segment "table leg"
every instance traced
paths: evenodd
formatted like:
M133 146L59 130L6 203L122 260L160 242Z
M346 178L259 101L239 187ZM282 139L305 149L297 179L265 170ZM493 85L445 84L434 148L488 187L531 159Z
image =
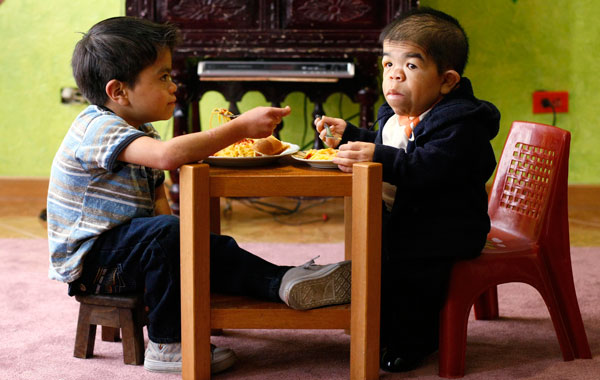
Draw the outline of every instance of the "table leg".
M183 380L210 379L210 283L209 272L210 264L209 217L210 213L209 196L209 165L204 165L182 167L180 175L181 196L180 201L181 255L181 321L182 349L182 376Z
M216 234L220 234L221 232L220 207L220 203L221 197L210 197L210 231Z
M346 196L348 197L344 197L344 214L345 244L344 248L345 260L352 260L352 197Z
M220 206L221 197L210 197L210 232L217 234L221 234ZM224 334L222 329L211 329L211 336L218 336Z
M352 211L352 280L351 329L351 349L350 376L352 380L373 380L379 378L379 358L381 255L381 188L382 174L381 165L372 163L358 163L353 166Z
M344 199L344 235L345 239L344 244L344 260L352 260L352 197L347 195ZM346 334L350 334L350 328L344 330Z

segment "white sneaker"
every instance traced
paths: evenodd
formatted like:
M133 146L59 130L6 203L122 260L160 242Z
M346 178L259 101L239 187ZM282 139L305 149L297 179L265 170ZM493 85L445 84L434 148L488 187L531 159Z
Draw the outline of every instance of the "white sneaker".
M292 308L299 310L303 310L331 305L349 303L351 298L351 261L344 261L327 265L314 265L314 261L318 256L308 262L300 266L292 268L285 273L282 279L279 291L279 295L283 302Z
M181 343L156 343L149 341L145 352L144 367L146 370L154 372L181 372ZM219 348L211 344L211 373L217 373L229 368L235 363L236 359L235 353L231 349L223 348Z

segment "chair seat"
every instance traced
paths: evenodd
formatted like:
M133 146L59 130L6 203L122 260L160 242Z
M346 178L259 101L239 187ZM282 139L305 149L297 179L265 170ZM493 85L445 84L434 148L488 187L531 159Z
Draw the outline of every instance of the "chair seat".
M503 254L512 253L531 252L538 249L537 242L526 237L517 235L508 231L504 231L493 226L492 227L487 238L486 244L482 252L484 254L490 254L499 253Z
M138 295L76 295L75 297L78 302L86 304L102 306L108 306L122 308L130 308L132 309L138 307L143 304L142 296Z

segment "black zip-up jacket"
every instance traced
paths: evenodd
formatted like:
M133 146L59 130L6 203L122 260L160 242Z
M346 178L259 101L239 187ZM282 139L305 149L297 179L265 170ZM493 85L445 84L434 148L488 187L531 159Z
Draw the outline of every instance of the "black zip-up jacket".
M398 187L393 208L389 214L384 207L383 234L383 245L384 259L403 259L435 257L456 259L476 257L480 254L490 228L485 185L495 169L496 161L490 141L498 133L500 113L493 104L475 98L470 81L463 77L457 88L443 98L414 128L414 141L409 141L406 151L382 145L382 132L386 121L395 113L386 102L379 108L377 120L379 131L371 131L348 124L342 138L341 144L351 141L363 141L376 143L373 161L383 164L383 180Z

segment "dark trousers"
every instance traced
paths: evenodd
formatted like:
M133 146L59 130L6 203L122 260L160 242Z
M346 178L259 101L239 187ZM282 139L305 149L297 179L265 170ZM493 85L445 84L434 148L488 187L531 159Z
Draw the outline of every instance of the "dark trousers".
M439 334L439 314L446 296L449 277L452 266L453 260L446 258L429 257L426 252L422 254L417 253L409 254L395 248L391 248L391 239L397 239L398 233L390 230L389 215L384 209L383 216L381 303L381 328L380 341L381 347L397 352L407 358L429 354L438 348ZM397 243L392 246L397 247Z
M144 301L148 311L148 334L151 341L158 343L172 343L181 341L180 292L180 239L179 218L171 215L161 215L147 218L136 218L125 224L103 233L94 244L92 249L85 257L83 272L80 278L69 285L69 294L87 293L98 294L113 294L137 292L144 292ZM291 267L277 266L262 259L239 247L232 237L210 234L211 291L237 295L246 295L273 301L280 301L278 294L279 287L283 274Z
M382 270L381 319L381 346L402 354L407 357L413 354L419 356L435 351L438 347L439 333L439 315L447 290L447 284L451 266L446 260L441 261L429 260L408 260L384 264Z

